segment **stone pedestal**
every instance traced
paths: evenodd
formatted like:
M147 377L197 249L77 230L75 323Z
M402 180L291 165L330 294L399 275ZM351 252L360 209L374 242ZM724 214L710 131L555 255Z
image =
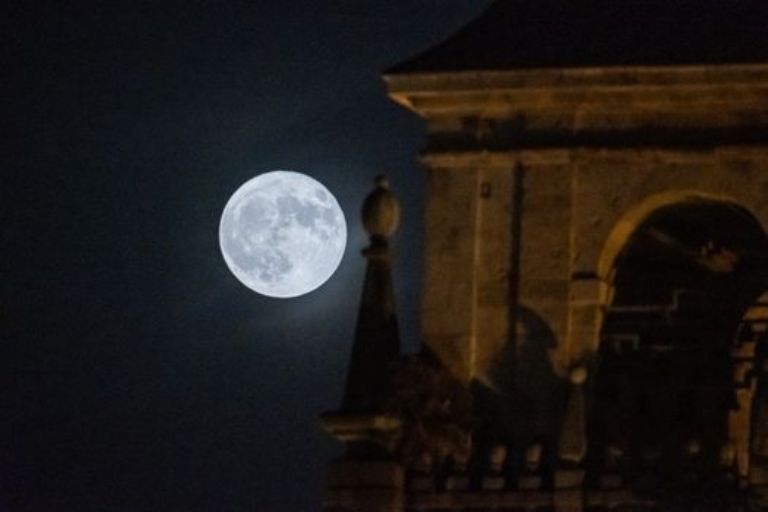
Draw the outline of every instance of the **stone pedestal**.
M504 489L505 485L505 478L501 476L488 476L483 478L482 485L482 490L495 491L500 491Z
M576 469L571 470L559 470L555 472L554 508L556 512L582 512L584 509L584 496L582 488L583 479L585 474L584 470Z
M542 484L542 478L540 475L532 474L526 474L519 477L518 482L518 488L522 490L537 490L541 488Z
M457 492L466 491L469 487L469 478L465 475L452 475L447 478L445 484L446 491L453 492Z
M343 511L348 512L402 512L404 508L404 475L402 467L394 461L369 461L341 459L334 462L329 471L327 488L323 506L325 512Z

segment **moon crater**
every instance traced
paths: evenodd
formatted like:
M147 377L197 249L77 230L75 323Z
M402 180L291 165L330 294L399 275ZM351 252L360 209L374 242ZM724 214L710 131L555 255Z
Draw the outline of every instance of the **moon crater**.
M335 198L322 184L306 175L291 171L272 171L258 176L243 184L228 201L221 218L219 233L221 252L232 273L246 286L263 295L285 298L303 295L322 285L336 270L342 258L346 244L347 230L344 214Z

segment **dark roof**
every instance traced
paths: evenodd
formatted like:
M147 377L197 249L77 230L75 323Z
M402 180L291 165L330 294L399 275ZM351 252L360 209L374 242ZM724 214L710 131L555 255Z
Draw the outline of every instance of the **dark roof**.
M472 70L494 70L527 68L638 65L660 65L757 62L768 61L768 0L497 0L478 18L445 42L389 70L386 74Z

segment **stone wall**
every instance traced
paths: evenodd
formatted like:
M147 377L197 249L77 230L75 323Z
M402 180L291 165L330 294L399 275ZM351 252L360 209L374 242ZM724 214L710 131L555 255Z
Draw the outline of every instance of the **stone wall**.
M429 142L422 160L429 174L426 213L426 265L423 296L424 340L457 376L499 384L501 364L513 373L526 355L523 346L537 344L536 354L551 356L552 371L560 375L575 361L590 356L598 342L602 308L609 298L612 262L636 227L655 209L678 202L706 198L732 202L747 209L768 228L768 68L765 64L710 67L579 69L401 75L386 77L392 98L427 119Z

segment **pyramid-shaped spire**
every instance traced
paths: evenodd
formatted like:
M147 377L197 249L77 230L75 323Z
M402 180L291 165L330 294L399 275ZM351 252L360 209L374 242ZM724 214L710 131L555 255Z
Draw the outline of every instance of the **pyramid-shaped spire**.
M391 274L391 260L388 239L396 231L399 221L399 206L384 177L379 176L376 180L374 189L365 200L363 207L363 223L370 238L370 244L363 252L367 266L342 410L348 412L375 412L381 404L389 381L390 364L399 353L399 338Z

